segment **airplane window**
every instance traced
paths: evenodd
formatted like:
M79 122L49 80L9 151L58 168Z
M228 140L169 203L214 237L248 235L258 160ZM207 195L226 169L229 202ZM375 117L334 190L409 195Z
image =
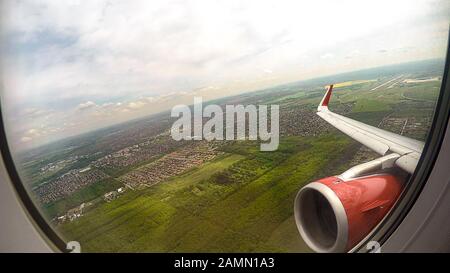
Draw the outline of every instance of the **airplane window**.
M66 243L78 244L83 252L349 252L380 226L393 209L419 163L432 123L443 77L450 21L450 2L442 0L396 1L272 1L46 1L8 1L1 2L0 54L2 154L16 188L33 219L60 250L66 251Z

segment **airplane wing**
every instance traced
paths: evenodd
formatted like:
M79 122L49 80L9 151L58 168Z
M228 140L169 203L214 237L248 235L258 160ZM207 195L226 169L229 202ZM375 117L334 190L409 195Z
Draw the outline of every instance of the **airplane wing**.
M383 156L390 154L397 154L394 164L409 173L413 173L420 157L424 146L423 142L419 141L377 128L332 112L328 109L328 105L332 93L333 85L330 85L326 93L318 107L317 113L320 117L345 134Z

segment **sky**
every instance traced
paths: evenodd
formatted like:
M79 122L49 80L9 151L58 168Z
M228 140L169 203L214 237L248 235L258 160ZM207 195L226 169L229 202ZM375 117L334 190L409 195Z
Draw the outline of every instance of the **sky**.
M306 1L260 0L256 1L228 0L219 1L161 0L146 1L80 0L61 1L55 0L6 0L1 3L0 39L2 43L0 48L1 72L1 105L11 143L19 149L25 149L106 126L169 109L176 104L192 104L194 96L202 96L206 100L264 88L294 81L395 63L445 57L450 16L450 2L443 0L378 0L374 1L358 0L340 1L326 0Z

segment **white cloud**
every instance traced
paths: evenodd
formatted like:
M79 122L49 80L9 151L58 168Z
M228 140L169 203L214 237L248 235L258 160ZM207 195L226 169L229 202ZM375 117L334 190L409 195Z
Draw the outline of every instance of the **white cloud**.
M19 140L21 140L21 142L27 143L25 142L29 142L33 139L30 137L23 137Z
M141 101L136 101L138 102L132 102L128 103L128 105L127 106L132 109L137 109L141 108L147 104Z
M77 110L83 110L91 108L97 106L96 103L95 103L91 101L87 101L87 102L79 104L77 107Z
M326 54L320 56L321 59L330 59L334 58L334 54L330 53L326 53Z

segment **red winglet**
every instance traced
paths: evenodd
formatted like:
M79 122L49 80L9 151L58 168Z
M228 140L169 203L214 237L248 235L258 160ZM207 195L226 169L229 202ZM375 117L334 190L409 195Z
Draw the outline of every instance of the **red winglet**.
M333 84L329 85L328 89L320 105L321 106L326 106L327 108L330 99L333 87Z

